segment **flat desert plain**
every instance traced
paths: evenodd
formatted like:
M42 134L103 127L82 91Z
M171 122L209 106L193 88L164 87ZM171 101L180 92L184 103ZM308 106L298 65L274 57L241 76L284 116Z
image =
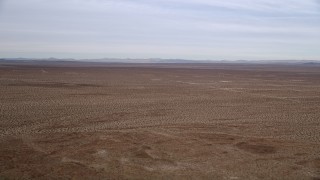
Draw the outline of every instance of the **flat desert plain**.
M304 65L275 65L217 64L110 64L94 66L70 64L64 65L15 65L1 64L0 69L0 179L232 179L320 179L320 66Z

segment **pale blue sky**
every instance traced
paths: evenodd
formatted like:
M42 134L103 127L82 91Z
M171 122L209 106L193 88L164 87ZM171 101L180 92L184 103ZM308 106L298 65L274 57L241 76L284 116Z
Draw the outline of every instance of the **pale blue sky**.
M174 58L187 59L236 60L242 59L253 60L277 60L286 59L299 60L303 59L314 60L320 60L320 0L180 0L0 0L0 57L19 57L40 58L44 57L69 58L102 58L106 57L125 58Z

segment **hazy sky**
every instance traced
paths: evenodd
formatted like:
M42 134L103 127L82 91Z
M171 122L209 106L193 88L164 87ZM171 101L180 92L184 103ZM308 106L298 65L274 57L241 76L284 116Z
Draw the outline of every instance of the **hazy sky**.
M0 0L0 57L36 57L79 58L101 58L106 57L127 58L170 58L226 60L249 59L273 60L280 59L301 59L320 60L320 0Z

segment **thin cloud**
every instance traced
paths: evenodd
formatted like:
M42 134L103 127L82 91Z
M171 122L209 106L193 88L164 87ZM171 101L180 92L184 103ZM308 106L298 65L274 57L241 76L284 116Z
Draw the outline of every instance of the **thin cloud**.
M79 59L83 56L95 58L103 56L108 57L112 56L125 57L149 57L153 55L157 57L162 57L204 59L214 59L218 58L229 59L245 58L245 54L252 58L249 54L254 54L254 58L260 57L260 59L270 58L277 59L281 57L305 59L309 57L320 57L320 53L317 49L320 45L319 0L284 0L280 1L272 0L230 0L226 1L214 0L79 0L10 0L5 3L0 21L0 56L14 56L23 53L30 55L45 54L49 56L64 56L69 53Z

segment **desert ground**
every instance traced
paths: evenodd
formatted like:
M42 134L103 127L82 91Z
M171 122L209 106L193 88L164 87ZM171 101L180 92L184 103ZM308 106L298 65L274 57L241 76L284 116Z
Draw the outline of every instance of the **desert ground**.
M91 66L87 65L56 65L0 64L0 179L231 179L320 179L320 66L306 65L217 64L111 64Z

